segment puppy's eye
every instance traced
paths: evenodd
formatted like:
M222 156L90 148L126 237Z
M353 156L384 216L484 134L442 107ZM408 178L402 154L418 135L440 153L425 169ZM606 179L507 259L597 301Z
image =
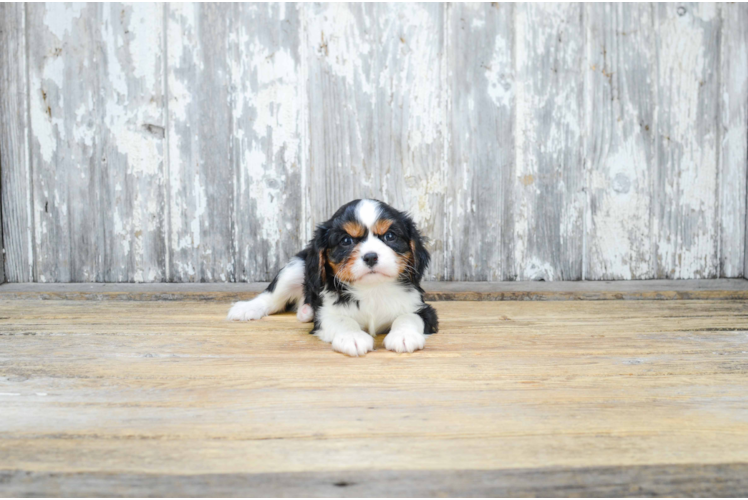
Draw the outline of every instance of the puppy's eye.
M345 236L341 241L340 244L343 246L349 246L353 243L353 239L349 236Z
M386 242L391 242L395 240L396 239L396 235L391 231L389 231L383 235L383 240Z

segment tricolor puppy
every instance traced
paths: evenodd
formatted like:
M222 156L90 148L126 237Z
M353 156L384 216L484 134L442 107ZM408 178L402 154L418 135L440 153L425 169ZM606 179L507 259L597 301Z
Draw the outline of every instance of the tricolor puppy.
M362 356L373 349L373 336L390 330L383 342L388 351L411 352L424 348L426 335L438 332L438 320L435 310L424 302L420 281L430 259L420 234L410 217L379 201L366 199L352 201L339 209L330 220L318 226L313 240L278 273L267 289L253 300L234 304L227 315L230 320L253 320L297 306L297 318L303 322L315 321L311 332L325 342L331 342L334 350L352 356Z

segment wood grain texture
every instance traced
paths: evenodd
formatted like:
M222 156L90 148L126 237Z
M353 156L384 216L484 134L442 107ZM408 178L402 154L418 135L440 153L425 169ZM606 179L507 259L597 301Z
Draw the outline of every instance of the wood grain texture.
M515 267L518 279L575 280L582 279L585 193L585 177L581 151L583 78L580 69L584 61L584 43L579 34L584 32L582 5L578 4L515 4L515 51L516 75L515 136L516 172L514 182Z
M744 4L728 3L721 5L721 17L722 29L720 37L720 74L719 161L720 191L719 207L720 213L720 251L719 272L720 276L737 276L741 275L748 276L748 261L745 257L747 237L746 226L746 181L748 175L748 84L748 6Z
M656 274L657 278L712 278L718 275L719 220L718 215L718 179L717 163L719 144L718 137L719 97L719 16L716 4L658 4L654 7L657 59L657 99L658 107L655 144L657 157L654 185L655 204Z
M517 279L514 261L514 145L515 63L513 59L513 5L486 4L452 4L449 9L448 61L450 84L450 149L448 153L447 237L446 242L447 279L500 281Z
M229 281L234 272L233 215L234 170L231 155L231 120L229 49L229 23L232 8L226 4L168 4L167 9L167 56L169 172L169 250L170 281L182 282Z
M96 165L101 170L99 192L104 246L102 250L102 277L95 281L118 282L158 282L166 280L165 237L165 141L164 54L163 40L164 10L161 4L129 4L113 3L100 6L101 57L97 94L101 126L97 129L96 140L101 141L101 162Z
M248 474L218 474L172 475L113 473L65 473L0 471L0 492L9 497L106 497L117 496L140 497L434 497L630 497L635 496L658 497L744 497L748 491L748 465L744 464L688 465L480 470L397 471L391 470Z
M305 133L302 112L305 84L302 80L300 45L301 25L299 8L294 4L237 4L231 9L229 24L229 51L232 130L231 159L235 174L233 197L234 217L234 247L236 267L229 281L268 281L304 245L302 228L301 191L302 155L307 153L302 149L301 135Z
M33 34L34 43L29 45L29 105L33 196L34 238L37 281L100 281L103 277L102 268L104 240L101 218L104 214L101 204L102 196L103 154L100 136L101 126L97 74L102 62L97 46L100 42L100 8L96 5L31 4L27 6L29 32Z
M377 350L360 359L347 358L307 333L310 328L288 313L249 323L224 322L226 304L199 302L45 302L16 300L1 302L0 335L0 470L4 471L1 488L22 488L26 477L59 474L69 486L74 476L103 479L120 475L178 476L321 473L353 479L358 472L397 471L405 478L412 472L465 471L576 471L577 484L594 483L595 470L610 468L609 480L632 478L630 471L658 467L666 478L685 471L704 474L702 484L719 484L718 478L748 463L748 424L746 420L748 312L745 301L531 302L437 302L441 332L429 338L425 351L401 356L382 349L382 335L376 339Z
M3 281L20 282L34 281L33 271L34 260L32 238L33 231L31 173L28 152L28 94L26 48L26 14L24 4L2 3L0 7L0 117L0 185L2 249L4 254Z
M587 171L588 206L585 278L593 280L606 279L642 279L654 277L654 252L651 214L653 210L652 174L655 170L654 127L655 93L651 83L656 80L656 59L653 49L653 10L650 4L587 4L584 11L587 28L587 52L585 68L585 159Z
M57 5L3 6L2 113L0 163L5 280L13 282L206 282L265 281L309 239L314 227L350 199L373 196L411 213L431 241L432 261L429 280L578 280L743 277L748 269L746 215L748 72L748 17L742 4L615 4L588 5L432 4L352 4Z
M446 180L444 167L446 112L445 91L444 6L439 4L331 4L305 6L308 72L309 134L310 154L306 195L310 201L312 225L323 222L343 204L357 198L376 198L410 213L429 238L433 259L428 276L439 279L444 275L444 203Z
M158 281L163 280L163 221L159 214L163 205L163 165L162 146L164 118L162 112L161 8L143 5L126 6L117 3L106 5L68 6L57 4L28 6L30 31L35 35L29 51L30 106L33 174L36 261L38 281Z

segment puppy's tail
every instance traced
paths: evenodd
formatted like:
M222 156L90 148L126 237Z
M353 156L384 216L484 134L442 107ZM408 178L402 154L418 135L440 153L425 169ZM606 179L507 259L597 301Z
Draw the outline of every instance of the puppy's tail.
M287 265L280 270L266 290L250 301L240 302L235 303L229 311L227 319L238 321L256 320L268 315L284 311L294 306L298 307L297 316L301 322L310 322L313 318L313 311L310 305L303 304L304 293L303 288L305 272L305 260L302 252L291 259Z

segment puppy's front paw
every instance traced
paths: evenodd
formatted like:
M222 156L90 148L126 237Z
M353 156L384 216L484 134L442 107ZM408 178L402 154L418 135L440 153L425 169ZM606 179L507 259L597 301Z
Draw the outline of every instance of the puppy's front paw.
M333 350L351 356L364 356L368 351L373 351L374 345L373 338L368 334L362 331L352 331L354 332L339 333L333 338L332 345Z
M298 321L305 323L311 322L314 318L314 311L310 304L302 304L297 311L297 317Z
M240 302L235 303L231 308L226 319L236 321L243 321L256 320L268 315L267 307L263 300L259 299L255 299L250 301Z
M425 345L425 335L421 332L405 328L401 328L399 329L394 329L384 338L384 347L389 350L400 353L411 353L417 350L423 349Z

